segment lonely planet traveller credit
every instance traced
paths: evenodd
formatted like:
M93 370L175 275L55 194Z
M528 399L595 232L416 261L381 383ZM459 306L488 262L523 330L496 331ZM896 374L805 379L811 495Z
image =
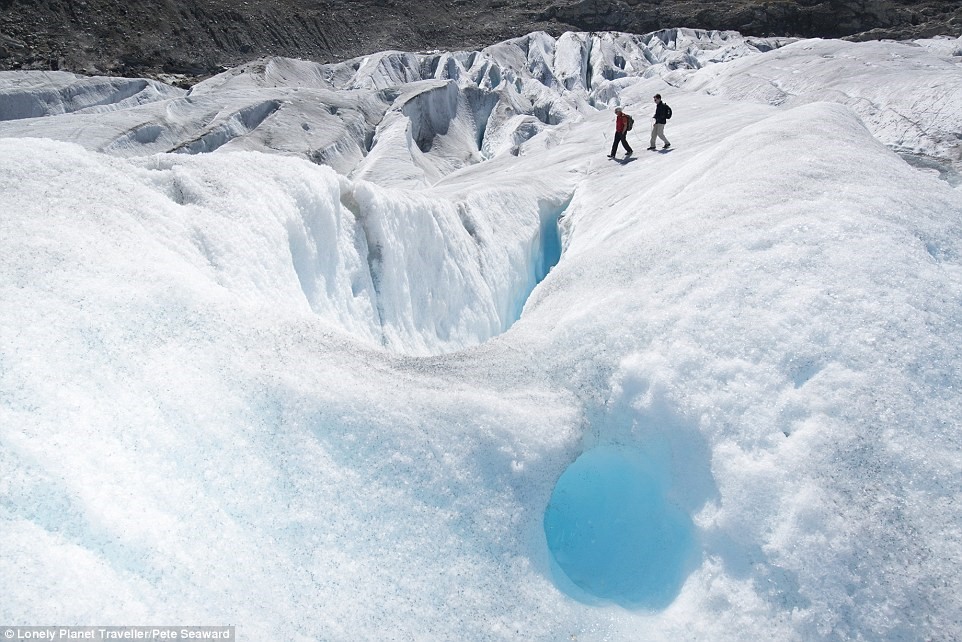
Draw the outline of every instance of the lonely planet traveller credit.
M0 640L140 640L144 641L155 640L216 640L232 642L235 640L235 626L2 626L0 630Z

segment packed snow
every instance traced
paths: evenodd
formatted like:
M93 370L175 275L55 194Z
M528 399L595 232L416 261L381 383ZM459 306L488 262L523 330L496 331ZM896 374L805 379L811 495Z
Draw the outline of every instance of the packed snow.
M0 619L7 624L235 624L241 640L950 640L962 638L962 244L962 40L945 38L903 43L745 38L736 33L673 29L651 34L533 34L475 52L381 53L333 65L274 58L231 69L186 91L152 81L31 72L0 73ZM656 92L671 105L670 150L646 151ZM632 158L609 159L616 105L635 117Z

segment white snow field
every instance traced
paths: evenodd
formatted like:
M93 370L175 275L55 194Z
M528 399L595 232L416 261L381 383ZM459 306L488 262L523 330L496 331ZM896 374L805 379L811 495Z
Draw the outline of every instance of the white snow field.
M477 52L376 55L335 65L271 58L226 71L186 92L152 82L21 72L0 74L0 620L5 624L235 624L240 640L957 640L962 638L962 169L962 40L860 43L741 38L738 34L677 29L650 34L534 34ZM616 104L635 116L632 160L608 160ZM671 104L670 150L645 151L655 92Z

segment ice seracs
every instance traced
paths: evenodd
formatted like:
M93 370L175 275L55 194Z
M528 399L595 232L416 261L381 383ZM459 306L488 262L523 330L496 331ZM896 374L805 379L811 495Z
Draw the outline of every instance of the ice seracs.
M518 154L521 144L549 126L579 119L616 98L619 82L672 69L692 69L711 62L723 50L726 58L758 53L761 42L730 32L708 32L680 29L646 35L568 33L556 39L540 32L472 52L420 54L388 51L341 63L324 65L307 61L275 58L252 62L199 83L188 92L150 81L103 78L84 79L73 74L32 72L0 78L8 113L0 112L0 127L0 136L33 136L75 141L89 148L127 157L173 151L193 153L245 149L297 155L379 183L422 187L457 169L502 154ZM96 113L78 114L68 120L45 117L75 110L97 104ZM765 47L777 47L782 41L769 39Z

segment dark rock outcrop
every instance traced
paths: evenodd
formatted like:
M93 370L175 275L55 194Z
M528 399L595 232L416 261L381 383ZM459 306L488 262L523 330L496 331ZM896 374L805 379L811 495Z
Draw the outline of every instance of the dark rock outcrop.
M261 56L278 55L330 62L381 50L473 49L540 29L556 35L567 30L588 31L611 30L641 33L675 26L737 30L747 35L773 35L869 38L908 38L962 34L962 0L910 2L906 0L722 0L718 1L658 0L553 0L546 3L529 0L277 0L162 0L152 3L129 3L116 0L0 0L0 69L57 69L104 74L152 76L182 74L187 82Z

